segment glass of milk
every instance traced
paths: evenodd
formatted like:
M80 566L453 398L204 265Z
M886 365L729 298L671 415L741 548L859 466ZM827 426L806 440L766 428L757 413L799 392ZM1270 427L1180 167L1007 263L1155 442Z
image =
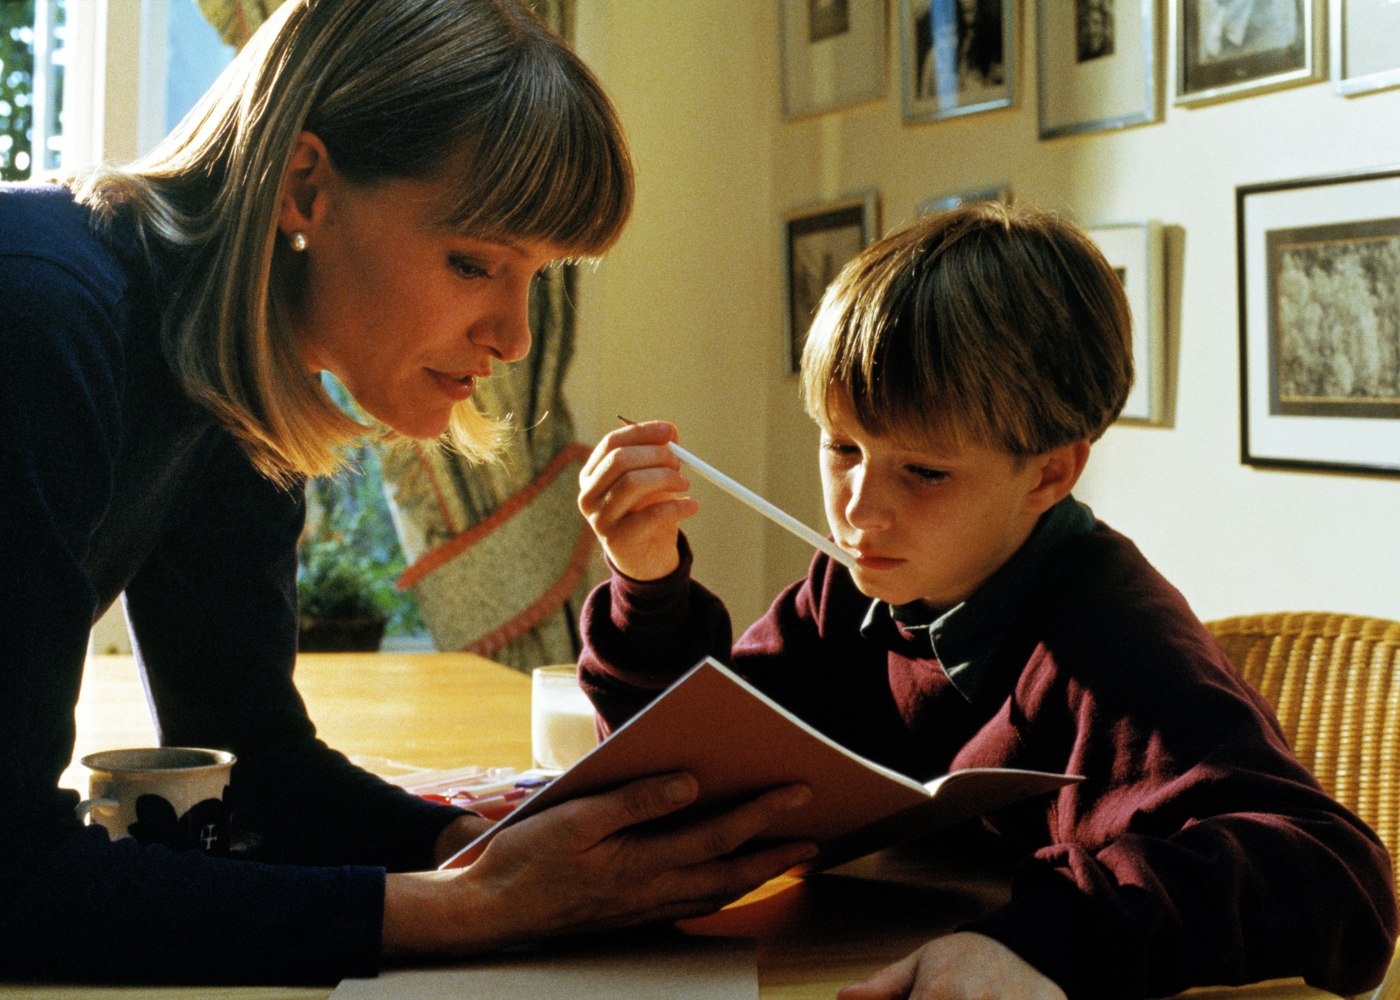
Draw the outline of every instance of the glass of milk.
M533 767L547 769L566 769L593 749L597 742L592 705L579 686L575 666L569 665L536 668L532 672L531 726Z

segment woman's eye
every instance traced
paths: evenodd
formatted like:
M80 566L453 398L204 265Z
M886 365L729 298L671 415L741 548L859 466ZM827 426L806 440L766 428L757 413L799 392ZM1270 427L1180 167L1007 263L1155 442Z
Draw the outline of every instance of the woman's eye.
M488 268L481 263L473 259L454 254L448 257L449 266L465 278L485 278L490 276Z

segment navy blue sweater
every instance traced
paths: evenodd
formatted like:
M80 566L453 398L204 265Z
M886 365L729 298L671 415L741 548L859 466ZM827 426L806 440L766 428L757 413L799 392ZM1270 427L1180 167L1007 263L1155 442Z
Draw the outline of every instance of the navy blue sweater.
M386 869L427 868L435 836L457 812L429 805L364 773L319 740L293 683L296 626L295 545L305 513L302 490L280 488L257 473L232 438L182 394L159 349L161 283L136 248L132 227L119 222L106 238L94 235L88 214L63 188L0 188L0 635L0 976L227 982L324 982L377 970ZM241 859L220 859L117 840L75 819L76 792L57 787L73 751L74 715L90 628L122 592L162 743L227 748L238 756L231 789L236 825L259 847Z

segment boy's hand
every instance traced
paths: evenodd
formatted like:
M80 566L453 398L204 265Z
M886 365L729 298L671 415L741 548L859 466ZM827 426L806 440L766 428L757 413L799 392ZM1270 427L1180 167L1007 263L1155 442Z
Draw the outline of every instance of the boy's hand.
M674 426L664 421L630 425L612 432L599 442L580 474L579 510L584 514L613 566L627 577L641 581L659 579L674 571L679 563L678 537L680 521L699 511L699 502L683 495L691 483L680 471L680 461L666 445L677 437Z
M981 1000L985 998L1016 998L1020 1000L1067 1000L1060 988L1000 942L980 934L960 932L934 939L903 959L878 971L862 982L842 989L837 1000Z

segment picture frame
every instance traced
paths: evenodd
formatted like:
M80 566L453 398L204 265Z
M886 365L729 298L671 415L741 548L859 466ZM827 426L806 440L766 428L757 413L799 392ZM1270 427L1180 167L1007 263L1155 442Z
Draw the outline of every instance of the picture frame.
M933 212L950 210L978 202L993 201L1008 205L1013 203L1013 192L1010 182L1004 181L993 185L934 196L916 205L916 215L921 216Z
M1231 19L1222 4L1228 0L1177 0L1177 76L1175 104L1190 105L1238 97L1322 79L1320 36L1325 22L1324 0L1271 0L1242 7L1246 17Z
M780 0L780 21L783 115L790 119L832 111L884 96L887 88L886 29L886 0Z
M1400 305L1400 222L1400 170L1400 166L1328 176L1239 186L1235 191L1239 293L1241 461L1254 466L1400 475L1400 344L1395 336L1394 312Z
M1119 422L1155 425L1164 421L1167 377L1164 227L1157 220L1092 226L1086 230L1122 280L1132 317L1133 339L1134 383L1119 418Z
M900 58L903 120L907 123L933 121L1013 106L1015 102L1019 29L1017 0L905 0L899 0Z
M1354 96L1400 85L1400 5L1390 0L1332 0L1330 19L1330 65L1334 91L1345 96Z
M786 296L785 321L785 348L787 373L799 371L801 354L810 324L827 286L845 264L874 240L878 224L878 199L875 191L865 191L849 197L796 209L787 215L784 222L784 249Z
M1158 48L1160 17L1160 0L1037 0L1038 109L1039 137L1043 139L1132 126L1161 120L1162 110Z

